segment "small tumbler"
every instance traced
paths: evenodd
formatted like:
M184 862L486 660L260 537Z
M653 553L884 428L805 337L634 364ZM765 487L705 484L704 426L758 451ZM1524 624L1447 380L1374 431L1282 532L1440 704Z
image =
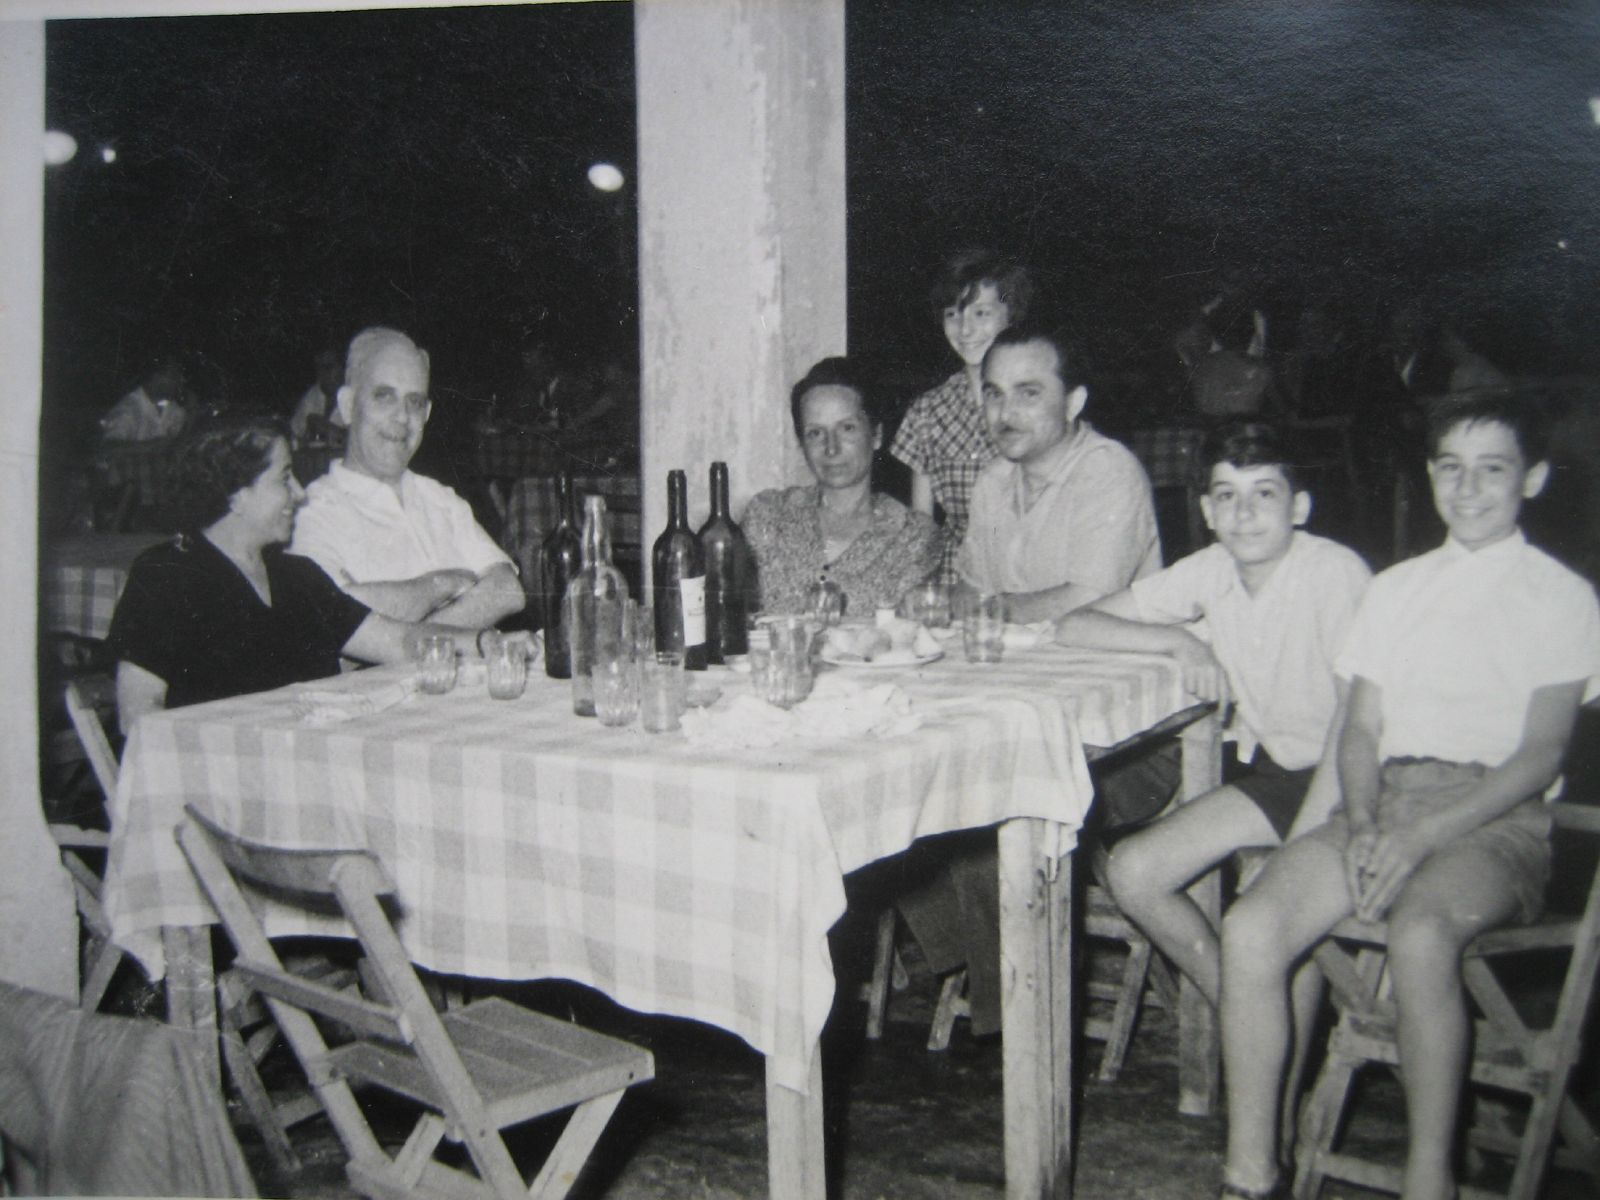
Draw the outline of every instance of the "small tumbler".
M457 658L454 638L447 634L428 634L419 639L417 649L417 659L420 669L420 687L423 692L431 694L444 694L452 690L455 685L457 676Z
M526 686L528 663L525 646L519 642L501 638L485 641L485 658L488 693L492 699L515 700L523 694Z
M631 724L639 710L639 678L636 666L628 652L595 657L591 673L593 684L595 711L601 724L610 727L621 727Z
M640 717L643 728L652 733L672 732L680 728L681 716L685 706L686 683L682 655L673 651L661 651L641 659Z
M1003 596L981 592L972 601L963 622L963 634L966 656L969 662L991 663L1001 661L1004 647L1005 611Z

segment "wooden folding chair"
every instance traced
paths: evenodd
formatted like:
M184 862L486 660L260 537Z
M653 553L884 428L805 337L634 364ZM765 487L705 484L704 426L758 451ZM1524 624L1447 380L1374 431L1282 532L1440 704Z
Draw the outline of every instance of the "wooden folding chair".
M59 849L62 863L72 880L76 905L83 931L81 953L79 1006L90 1012L99 1008L122 957L121 951L110 941L110 925L102 906L102 880L81 855L85 850L102 856L109 846L109 836L105 831L63 823L52 823L48 828ZM108 803L115 792L119 766L98 716L83 687L76 680L65 685L65 707L82 750Z
M1477 1010L1469 1084L1524 1096L1529 1100L1520 1130L1513 1128L1504 1104L1481 1097L1466 1141L1474 1152L1489 1151L1515 1160L1507 1200L1534 1200L1550 1161L1582 1169L1600 1181L1600 1135L1568 1094L1569 1079L1577 1058L1600 962L1600 870L1594 870L1580 917L1553 912L1529 926L1488 931L1466 947L1462 976ZM1294 1195L1300 1200L1315 1200L1326 1176L1398 1194L1401 1170L1364 1159L1343 1144L1343 1119L1355 1072L1371 1062L1398 1068L1394 1011L1386 968L1386 927L1352 920L1342 922L1315 955L1327 977L1338 1015L1324 1064L1301 1114ZM1512 955L1558 952L1569 956L1554 1015L1547 1023L1531 1023L1523 1005L1515 1003L1491 963ZM1574 833L1600 844L1600 808L1558 802L1550 806L1558 837ZM1463 1186L1460 1196L1476 1200L1498 1194Z
M192 809L178 832L179 844L239 953L234 971L265 999L347 1150L347 1173L355 1189L370 1197L495 1197L501 1200L558 1200L566 1195L626 1088L654 1077L651 1053L623 1042L491 997L441 1015L434 1010L381 904L394 891L378 862L368 852L283 850L248 842L222 830ZM362 998L290 972L280 961L240 886L255 893L269 890L276 899L334 899L352 926L384 994L383 1000ZM351 1090L351 1085L371 1084L419 1103L424 1110L402 1148L392 1156L379 1144ZM500 1134L504 1128L568 1108L575 1109L532 1185L525 1183ZM463 1143L477 1175L438 1161L435 1152L446 1137ZM313 1014L349 1030L354 1039L330 1049Z

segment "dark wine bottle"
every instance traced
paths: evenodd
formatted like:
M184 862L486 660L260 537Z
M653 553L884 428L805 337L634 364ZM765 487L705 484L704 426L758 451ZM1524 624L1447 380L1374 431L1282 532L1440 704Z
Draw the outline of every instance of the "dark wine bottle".
M545 670L550 678L567 679L572 673L565 599L567 587L582 566L581 539L573 520L571 475L563 472L558 479L558 520L542 543L539 554L539 573L538 588L540 615L544 632Z
M710 469L710 515L698 534L705 562L706 645L708 662L721 665L731 656L747 654L746 605L749 553L747 543L739 527L730 517L728 500L729 478L726 463L714 462Z
M707 665L705 606L705 568L701 545L688 525L686 477L682 469L668 472L669 517L667 526L654 544L652 554L652 579L657 651L681 651L686 670L705 670Z

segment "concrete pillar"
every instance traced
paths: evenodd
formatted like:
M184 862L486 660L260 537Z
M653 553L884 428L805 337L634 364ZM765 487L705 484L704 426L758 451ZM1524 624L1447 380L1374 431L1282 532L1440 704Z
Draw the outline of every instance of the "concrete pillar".
M4 236L6 267L0 274L0 403L0 537L0 611L6 614L0 641L0 675L6 696L0 718L0 978L75 999L77 991L77 923L70 885L44 823L38 785L38 739L36 659L37 508L42 347L42 265L44 86L44 27L42 21L0 21L0 80L5 80L5 103L0 104L0 236Z
M707 467L716 458L729 462L735 514L756 490L811 480L792 433L787 391L815 360L846 350L844 0L635 0L643 481L647 542L665 525L665 472L677 466L689 471L691 518L697 525L707 511Z

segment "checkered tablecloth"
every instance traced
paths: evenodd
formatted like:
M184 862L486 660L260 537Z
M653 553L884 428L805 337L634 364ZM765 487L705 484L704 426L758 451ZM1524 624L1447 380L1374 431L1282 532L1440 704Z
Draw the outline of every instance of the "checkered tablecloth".
M1129 439L1129 447L1144 466L1152 486L1157 488L1170 487L1189 488L1192 484L1195 466L1201 447L1203 432L1193 427L1171 426L1140 430Z
M571 714L566 687L537 675L519 702L491 702L480 684L335 726L309 727L296 720L289 689L145 717L128 743L116 799L105 902L117 941L162 975L160 927L212 922L172 838L184 805L192 802L241 835L287 847L369 847L394 878L402 908L401 936L415 961L440 971L492 978L565 977L593 985L628 1007L698 1019L733 1031L767 1056L774 1079L799 1091L835 993L826 933L844 911L843 874L906 849L917 837L1029 815L1060 823L1064 853L1092 798L1080 734L1102 744L1128 737L1189 704L1168 659L1050 649L1021 653L994 667L968 665L958 653L917 672L858 672L864 683L901 682L926 722L892 738L840 737L726 754L691 746L682 736L609 729ZM337 932L288 909L268 913L272 932ZM371 687L393 679L390 671L341 677L338 686ZM719 669L707 677L728 689L748 686L745 678Z
M71 538L46 547L41 582L41 623L45 630L101 640L107 635L113 614L134 559L146 548L165 539L161 534L92 534Z
M558 485L555 476L534 476L519 479L509 494L501 544L520 563L524 551L538 547L558 519ZM610 475L579 474L573 478L575 517L581 519L583 494L598 494L607 498L613 545L642 545L642 532L639 508L639 483L637 475L629 472Z

